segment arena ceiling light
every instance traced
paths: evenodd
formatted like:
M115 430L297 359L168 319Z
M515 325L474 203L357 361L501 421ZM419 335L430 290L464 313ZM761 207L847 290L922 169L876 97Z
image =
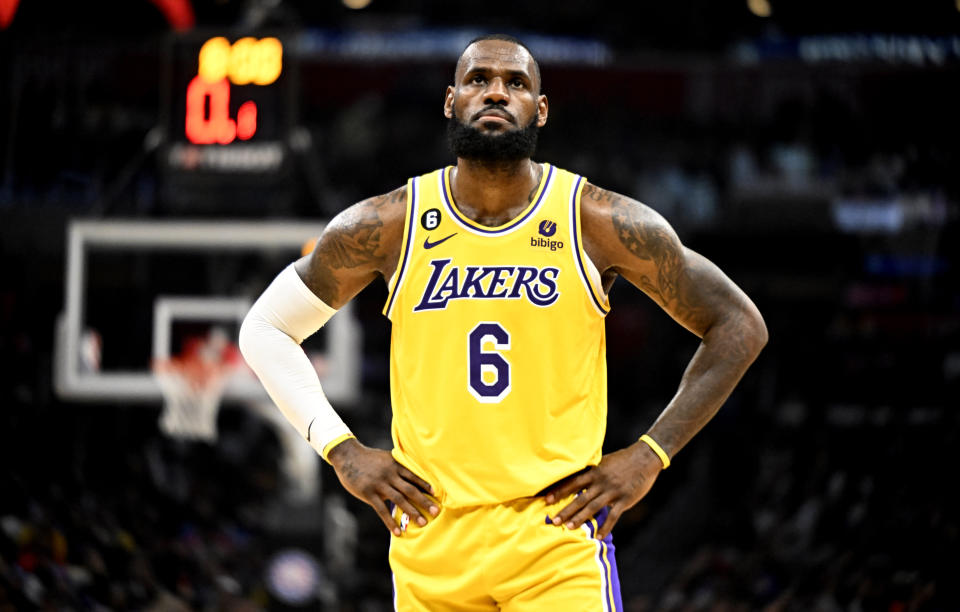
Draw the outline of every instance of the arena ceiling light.
M747 0L747 6L751 13L758 17L767 18L771 16L772 12L771 6L768 0ZM956 1L960 2L960 0Z

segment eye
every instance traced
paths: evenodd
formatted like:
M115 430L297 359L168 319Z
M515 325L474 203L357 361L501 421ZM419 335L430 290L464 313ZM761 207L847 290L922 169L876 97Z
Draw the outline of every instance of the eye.
M486 80L484 76L478 74L473 76L471 80L472 83L477 84L482 84L486 82Z
M525 84L523 80L519 78L515 78L510 81L510 84L512 87L521 88L525 87Z

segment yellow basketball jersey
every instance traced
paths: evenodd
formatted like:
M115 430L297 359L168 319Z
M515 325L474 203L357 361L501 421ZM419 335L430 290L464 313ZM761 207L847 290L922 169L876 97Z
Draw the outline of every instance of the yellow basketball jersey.
M599 285L599 275L584 253L580 231L580 199L584 178L544 163L541 182L531 204L510 223L492 228L471 221L457 209L450 187L450 167L408 180L406 221L400 259L390 283L384 313L392 320L391 381L393 456L430 482L437 490L441 502L450 508L495 503L532 495L561 478L600 461L606 422L606 375L604 318L610 307Z

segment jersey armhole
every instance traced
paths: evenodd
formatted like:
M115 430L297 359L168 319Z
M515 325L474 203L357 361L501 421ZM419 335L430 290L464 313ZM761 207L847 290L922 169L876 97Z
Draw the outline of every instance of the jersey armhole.
M391 314L395 300L403 281L404 275L410 256L411 247L414 240L416 211L419 193L419 177L415 177L408 180L406 198L407 206L399 261L394 273L388 283L388 295L382 312L387 318L392 320Z
M587 254L583 246L581 220L581 201L582 193L586 180L581 176L577 176L574 186L571 190L570 206L572 243L573 243L573 255L576 260L577 271L586 291L598 313L603 317L610 312L609 297L603 292L599 272L594 264Z

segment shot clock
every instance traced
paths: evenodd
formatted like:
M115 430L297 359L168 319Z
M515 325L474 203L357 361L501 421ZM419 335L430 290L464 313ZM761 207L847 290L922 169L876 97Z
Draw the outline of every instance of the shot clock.
M276 37L261 38L243 37L231 44L227 38L219 36L208 39L201 47L198 56L198 71L187 86L185 106L185 137L194 144L229 144L236 139L249 140L255 135L258 127L257 106L254 100L243 100L238 107L235 119L230 117L231 86L270 86L281 76L283 64L283 46Z
M234 212L256 213L268 200L275 209L288 199L285 194L296 187L285 180L291 170L290 136L297 124L297 66L284 42L292 38L281 33L208 32L171 35L169 42L166 66L163 77L165 137L159 159L163 182L161 195L165 208L174 213L217 213L227 206Z
M169 166L185 170L235 172L267 172L275 170L282 164L285 151L284 143L295 121L293 79L289 74L286 49L282 37L274 35L229 35L211 34L202 36L178 36L171 41L168 87L167 160Z

